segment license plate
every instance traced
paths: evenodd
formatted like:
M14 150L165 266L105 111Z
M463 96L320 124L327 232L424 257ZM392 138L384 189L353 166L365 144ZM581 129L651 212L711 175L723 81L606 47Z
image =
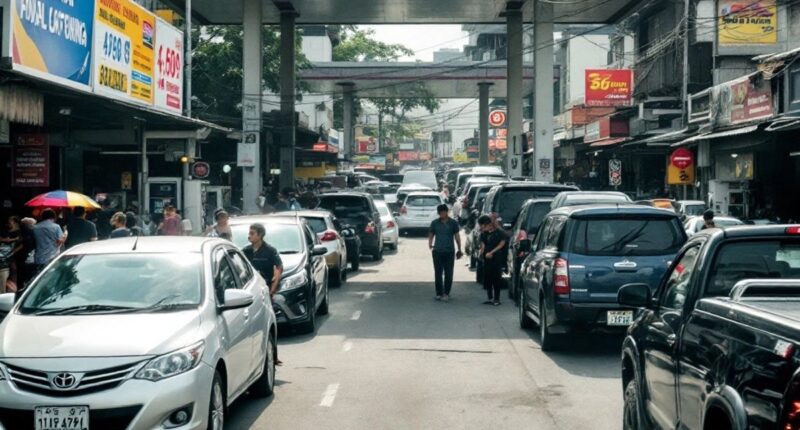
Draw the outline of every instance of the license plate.
M40 407L35 407L34 421L36 430L89 430L89 406L61 406L57 407L45 406Z
M607 311L607 326L628 326L632 324L633 320L633 311Z

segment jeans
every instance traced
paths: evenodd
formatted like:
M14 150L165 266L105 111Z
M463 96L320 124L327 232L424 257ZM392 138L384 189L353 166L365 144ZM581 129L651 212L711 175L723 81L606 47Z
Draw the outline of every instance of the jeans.
M488 299L498 302L500 301L500 292L504 285L502 277L502 266L493 264L484 264L484 287L487 292Z
M434 250L432 253L434 265L436 296L449 295L451 290L453 278L455 255L454 251L438 251Z

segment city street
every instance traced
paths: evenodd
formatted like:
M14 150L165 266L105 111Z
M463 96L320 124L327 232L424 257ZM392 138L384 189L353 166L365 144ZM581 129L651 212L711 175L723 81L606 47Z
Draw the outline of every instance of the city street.
M354 429L443 429L447 428L562 429L579 428L620 429L622 421L622 394L619 365L619 337L577 337L567 351L544 354L539 347L538 334L520 330L515 305L508 300L498 307L482 305L485 295L462 260L456 262L455 282L450 303L434 302L433 271L425 237L402 237L398 252L387 253L382 263L364 262L343 288L330 291L330 315L321 320L317 335L282 335L278 351L285 364L278 370L275 396L266 400L243 397L232 406L225 429L284 429L331 428Z

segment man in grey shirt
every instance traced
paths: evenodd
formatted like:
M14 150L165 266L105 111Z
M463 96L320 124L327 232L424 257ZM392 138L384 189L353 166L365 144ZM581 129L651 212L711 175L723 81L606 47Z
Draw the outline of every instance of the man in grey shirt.
M464 255L461 251L460 228L458 223L449 217L449 209L446 204L442 204L437 207L439 218L433 221L430 226L428 238L429 247L432 251L435 275L436 300L448 301L452 285L455 259L459 259ZM457 251L455 245L457 245Z
M36 245L34 257L35 272L38 273L48 264L57 257L66 238L63 231L59 225L55 223L56 215L52 209L45 209L42 213L42 221L35 225L32 230Z

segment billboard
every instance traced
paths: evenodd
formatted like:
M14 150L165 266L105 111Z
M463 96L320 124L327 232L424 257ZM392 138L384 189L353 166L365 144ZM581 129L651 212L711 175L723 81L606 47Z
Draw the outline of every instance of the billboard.
M732 125L770 118L774 115L772 90L769 81L762 79L751 80L748 76L712 87L710 107L712 122L717 126Z
M776 44L778 23L776 2L772 0L759 1L745 0L718 0L718 9L719 24L718 33L718 41L720 45L755 45Z
M12 29L11 50L13 69L40 78L79 89L90 90L91 63L95 1L91 0L68 1L60 0L11 0L11 25Z
M13 152L12 175L12 186L17 187L49 187L49 172L50 168L49 157L49 147L46 134L23 134L17 136L14 140Z
M368 140L359 140L357 143L357 153L378 153L378 145L375 141L371 136Z
M154 72L155 84L154 107L180 115L183 108L183 83L184 75L183 71L184 33L160 18L156 19L155 68Z
M154 69L155 16L130 0L97 0L94 45L94 92L116 98L152 105L154 96Z
M633 87L633 71L630 69L587 69L585 72L585 97L584 102L586 106L610 107L615 106L628 106L632 103Z
M397 153L399 162L400 161L418 161L420 158L420 153L412 151L398 151Z

